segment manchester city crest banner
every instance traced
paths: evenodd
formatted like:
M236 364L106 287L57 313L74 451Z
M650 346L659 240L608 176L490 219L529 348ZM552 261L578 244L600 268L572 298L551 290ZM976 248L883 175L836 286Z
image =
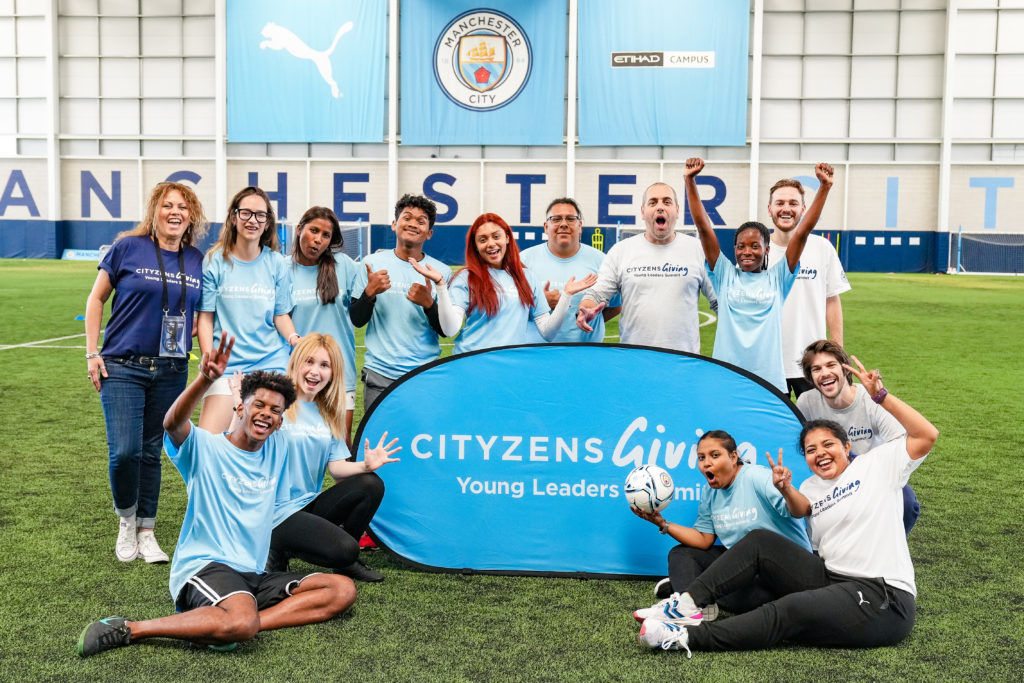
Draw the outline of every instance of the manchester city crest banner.
M305 0L298 2L281 2L274 0L227 0L227 121L229 142L379 142L384 139L385 73L387 42L387 3L374 0Z
M566 8L565 2L504 0L482 5L474 0L405 0L401 7L401 139L405 145L495 144L520 145L561 145L564 127Z
M747 86L750 3L746 0L590 0L580 3L578 19L579 144L584 145L692 145L742 146L746 143Z

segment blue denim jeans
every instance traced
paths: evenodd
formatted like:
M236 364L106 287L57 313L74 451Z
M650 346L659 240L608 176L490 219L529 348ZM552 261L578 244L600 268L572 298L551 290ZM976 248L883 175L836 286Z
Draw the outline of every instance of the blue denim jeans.
M162 423L167 410L185 387L188 374L187 359L134 356L129 358L103 357L108 376L102 380L100 393L105 419L108 444L109 474L115 512L122 517L136 515L138 527L154 528L160 487L163 430Z

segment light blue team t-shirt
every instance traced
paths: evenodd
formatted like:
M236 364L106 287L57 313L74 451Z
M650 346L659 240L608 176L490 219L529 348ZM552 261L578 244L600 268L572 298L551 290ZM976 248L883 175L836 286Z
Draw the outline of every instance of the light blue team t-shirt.
M758 375L782 391L786 392L786 381L782 351L782 311L784 301L796 279L799 263L794 273L790 271L787 260L783 259L767 270L756 273L743 272L720 253L713 271L705 264L718 298L718 319L713 358L731 363Z
M181 474L187 488L188 504L170 569L170 590L172 599L176 599L187 581L210 562L220 562L240 572L263 572L267 561L277 489L287 454L287 441L281 433L273 433L258 451L252 452L240 449L231 444L223 433L215 435L192 424L188 438L177 448L165 433L164 446L171 461Z
M322 491L327 463L346 459L350 454L343 439L335 439L324 422L315 403L297 401L298 410L295 423L285 416L280 430L288 440L288 456L278 489L278 495L275 507L273 523L275 527L291 515L300 510Z
M562 290L569 279L574 276L578 281L592 273L597 273L604 258L604 253L590 246L581 244L578 252L571 257L564 259L553 254L547 244L540 244L522 251L521 259L528 272L540 285L542 295L544 283L549 282L551 290ZM594 342L599 343L604 340L605 324L603 317L599 314L592 322L593 332L587 334L576 325L576 316L579 306L585 295L585 290L572 296L567 315L556 336L550 341L559 342ZM531 323L531 341L547 342ZM616 294L609 303L609 307L616 307L620 305L620 295Z
M467 311L465 326L454 341L454 353L460 353L501 346L530 343L529 322L551 310L542 291L530 272L526 270L526 278L534 297L534 305L528 308L521 303L513 277L503 270L488 268L498 296L499 307L495 317L488 316L484 310L477 308L469 313L468 271L460 272L450 285L450 297L452 304Z
M714 489L705 484L702 490L697 519L693 528L704 533L715 534L725 547L729 548L753 530L762 529L772 531L811 551L810 545L803 520L792 517L781 494L772 483L772 471L765 466L747 464L742 466L731 485L725 489Z
M356 391L356 365L354 327L349 316L351 301L361 295L366 285L365 267L357 266L347 254L339 253L335 255L335 269L339 291L333 304L322 304L317 293L318 266L303 266L292 262L292 298L294 306L291 315L297 333L304 336L312 332L333 336L340 346L344 361L344 375L346 392Z
M425 278L414 270L407 261L399 259L392 249L367 256L363 260L374 272L387 269L391 288L376 295L373 313L366 330L364 366L389 379L395 379L439 357L440 347L437 333L431 328L424 308L408 299L407 295L412 284L425 284ZM451 268L432 257L425 255L423 261L442 274L446 282L451 280Z
M237 260L225 261L219 249L210 253L204 261L202 297L199 311L214 312L213 345L216 349L224 332L235 336L235 343L225 375L229 376L236 371L247 373L256 370L285 371L291 349L274 326L274 316L289 313L293 307L291 297L291 269L286 258L265 246L258 257L250 262Z

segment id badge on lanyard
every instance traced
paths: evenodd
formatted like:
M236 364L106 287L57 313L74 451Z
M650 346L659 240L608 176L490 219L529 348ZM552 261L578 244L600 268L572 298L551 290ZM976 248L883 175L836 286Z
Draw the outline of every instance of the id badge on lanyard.
M171 315L169 311L167 285L167 280L160 249L157 240L153 239L161 274L163 289L162 309L163 313L161 327L159 357L187 357L187 327L185 315L186 296L185 275L183 251L180 247L178 251L179 271L179 279L181 284L180 315Z

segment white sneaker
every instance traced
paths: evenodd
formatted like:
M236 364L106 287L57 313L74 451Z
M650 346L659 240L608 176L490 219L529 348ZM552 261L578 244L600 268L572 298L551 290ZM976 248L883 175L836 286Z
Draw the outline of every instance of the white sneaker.
M136 523L136 519L134 515L132 517L120 517L119 531L115 548L115 552L118 559L123 562L129 562L135 559L138 555L138 545Z
M138 548L138 555L148 563L167 563L169 559L168 555L160 548L155 537L153 530L143 530L138 532L137 536Z
M653 649L673 650L684 649L687 654L687 658L691 658L692 654L688 646L688 633L686 627L673 623L651 619L644 622L638 637L639 642Z
M699 625L704 618L703 611L696 606L688 593L675 593L649 608L636 610L633 614L635 620L642 622L649 620L654 620L692 626Z

